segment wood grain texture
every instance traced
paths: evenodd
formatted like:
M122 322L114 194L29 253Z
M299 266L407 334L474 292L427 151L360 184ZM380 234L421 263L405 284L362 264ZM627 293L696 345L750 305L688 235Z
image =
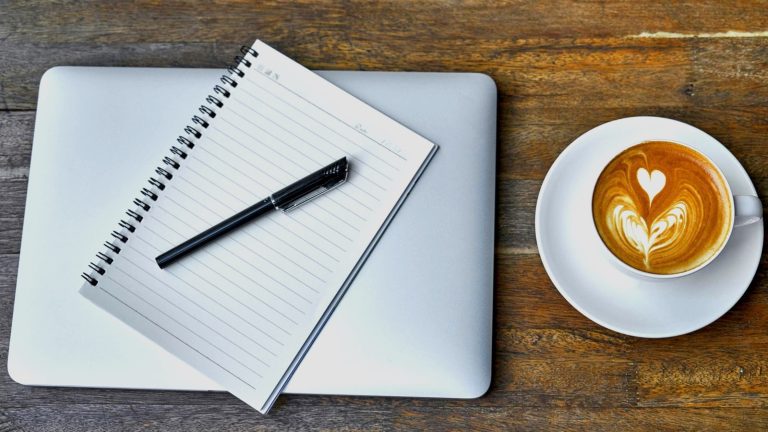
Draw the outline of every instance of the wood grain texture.
M263 417L226 393L163 392L24 387L13 382L4 369L0 373L0 431L151 430L541 430L768 430L768 255L764 255L752 286L734 308L713 324L690 335L671 339L647 340L620 335L594 324L572 308L552 286L537 254L533 216L540 184L557 155L576 137L602 122L633 115L657 115L679 119L705 130L729 148L751 174L763 202L768 202L768 1L545 1L304 1L133 2L59 1L28 2L0 0L0 363L6 363L39 78L54 65L218 67L228 63L239 47L259 37L312 69L472 71L490 74L499 88L494 354L492 389L480 400L459 400L288 395L281 397L271 414Z

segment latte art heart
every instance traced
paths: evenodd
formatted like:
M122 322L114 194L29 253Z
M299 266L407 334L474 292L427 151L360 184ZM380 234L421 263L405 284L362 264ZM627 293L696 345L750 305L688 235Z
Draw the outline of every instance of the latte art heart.
M649 141L628 148L614 158L603 170L598 178L592 197L592 211L596 228L601 239L612 254L628 265L642 271L655 274L671 274L682 273L700 266L716 255L727 239L733 219L733 210L727 184L717 168L705 157L691 148L675 143L663 141Z
M678 240L685 227L687 208L684 202L677 202L654 221L649 229L645 220L633 209L625 208L623 204L617 205L613 213L615 224L619 229L619 234L624 237L624 241L632 246L643 255L645 265L649 266L649 256L654 251L665 247Z
M660 171L654 170L649 174L645 168L639 168L637 171L637 178L640 185L649 197L649 203L652 204L654 198L664 187L666 183L666 176Z

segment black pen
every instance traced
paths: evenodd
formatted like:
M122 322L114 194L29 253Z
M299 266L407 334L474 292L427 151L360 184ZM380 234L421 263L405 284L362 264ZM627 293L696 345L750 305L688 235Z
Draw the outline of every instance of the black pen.
M272 210L279 209L285 211L292 209L316 197L341 184L346 180L348 172L348 162L346 156L280 190L255 204L156 257L156 261L160 268L164 268L201 246L258 217Z

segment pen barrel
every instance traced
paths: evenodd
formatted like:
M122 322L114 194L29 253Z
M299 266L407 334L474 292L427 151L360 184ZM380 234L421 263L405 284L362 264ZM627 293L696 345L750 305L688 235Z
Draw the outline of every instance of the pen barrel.
M206 230L166 252L156 257L156 261L160 268L164 268L184 256L192 252L198 248L235 229L263 214L275 209L270 198L265 199L251 206L218 224Z

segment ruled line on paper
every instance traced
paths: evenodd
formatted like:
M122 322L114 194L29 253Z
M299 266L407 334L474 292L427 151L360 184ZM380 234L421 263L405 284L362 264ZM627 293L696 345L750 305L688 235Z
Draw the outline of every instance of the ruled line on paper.
M224 203L210 195L204 190L195 185L191 185L194 187L201 193L206 195L214 201L218 202L231 213L227 214L215 210L206 205L202 204L199 200L193 199L195 203L217 216L217 220L209 220L201 218L198 213L193 213L188 209L178 205L175 201L171 201L187 213L204 222L206 226L206 228L212 226L227 217L242 209L236 209ZM275 251L279 254L272 246L250 233L249 236L263 244L265 246ZM266 231L260 225L254 224L250 224L258 227L262 232ZM237 232L246 232L247 226ZM185 195L189 198L189 193ZM294 246L294 250L299 251ZM258 252L252 251L252 252L256 253Z
M264 171L255 164L245 158L241 158L242 161L247 164L253 169L262 173L269 178L272 179L275 185L269 187L269 190L275 191L288 182L274 178L271 174ZM317 206L349 226L356 231L359 231L359 228L351 224L336 214L329 212L324 203L316 203ZM228 153L236 156L236 153L230 149L209 136L207 141L214 143ZM352 213L364 220L361 216L354 213L354 211L342 206L344 213ZM290 174L293 181L300 177ZM329 201L333 198L328 196L328 200L322 200L325 201Z
M259 181L255 179L250 175L238 169L233 166L232 161L226 161L222 159L217 155L213 153L201 146L199 150L204 152L211 157L226 165L231 169L237 172L241 175L247 178L255 184L263 189L262 194L267 194L270 188Z
M268 249L293 265L297 268L301 268L307 275L311 276L319 282L323 283L327 282L323 278L312 271L304 267L293 259L260 238L255 236L243 229L239 231L246 234L251 238L259 243L263 247ZM202 229L197 230L186 221L181 220L178 216L158 204L154 206L166 213L170 216L175 218L189 227L196 232L201 232ZM232 240L250 252L256 254L261 255L251 247L244 244L234 236L232 236ZM209 223L206 223L206 226L213 226ZM199 220L206 222L198 217ZM291 245L287 244L285 245L291 247Z
M351 243L352 238L346 233L340 231L333 226L318 219L314 215L309 215L309 217L322 224L327 228L338 234ZM264 190L267 191L271 189L262 183L257 181L250 175L237 168L230 162L229 167L233 170L257 184ZM201 150L212 157L224 163L226 162L201 146ZM326 240L343 251L345 249L341 245L337 244L332 240L326 237L325 238ZM178 189L180 193L184 194L190 199L194 200L196 199L185 193L180 189ZM244 185L240 185L245 190L249 190ZM265 192L262 194L266 195L269 193ZM303 225L303 222L296 220ZM318 235L322 236L321 234L317 233Z
M256 389L253 385L228 369L218 363L213 359L201 352L196 348L192 346L188 343L150 318L140 312L120 298L108 291L102 289L101 291L105 293L121 304L125 307L152 324L173 338L209 361L236 379L252 389Z
M378 197L360 186L354 184L353 188L360 192L365 194L375 201L379 201ZM299 165L296 161L281 153L276 153L286 160L290 162L291 164L301 168L304 172L308 169L302 165ZM263 142L238 126L235 126L234 129L240 132L248 137L254 141L261 143ZM360 176L363 178L371 185L375 185L377 184L374 180L369 179L365 176ZM227 135L219 128L212 125L211 130L218 132L223 134L221 135ZM313 159L309 159L317 164L317 166L321 166L321 162L317 161ZM231 140L240 142L234 138L229 137ZM381 185L378 185L377 188L381 189ZM228 124L233 125L233 122ZM225 122L227 120L221 120Z
M347 251L340 245L326 236L318 232L313 230L309 227L303 222L296 218L290 218L291 221L302 226L304 228L309 232L316 236L321 238L327 242L327 244L331 245L335 247L342 253ZM180 188L176 190L183 195L188 199L196 204L202 208L214 214L218 213L209 207L201 202L196 198L181 190ZM277 222L275 217L271 219L278 225L282 225L282 222ZM338 258L335 259L338 261Z
M393 151L367 135L361 132L349 124L323 109L286 86L281 83L271 79L258 70L259 75L266 77L268 82L276 84L304 102L312 106L325 113L330 117L349 128L368 140L383 148L392 154L404 160L408 160L405 157ZM251 74L246 74L245 79L248 80L255 85L263 89L263 88L249 78ZM370 151L356 143L355 144L366 151Z
M234 114L244 121L260 130L290 148L295 149L295 147L287 144L287 140L281 138L255 123L254 121L240 113L233 111ZM296 134L279 125L273 121L276 126L292 136L296 138L306 145L318 151L328 158L332 158L332 155L324 151L310 141L302 138ZM368 163L364 159L359 158L360 162L378 175L382 177L387 181L392 181L391 177L375 167ZM345 154L355 154L347 149L341 148L332 141L325 138L313 132L317 137L326 142ZM238 99L233 100L253 113L263 116L257 111ZM366 176L363 177L374 185L379 185L376 181ZM305 157L317 162L316 160L303 153ZM243 94L251 95L247 90L243 90ZM227 122L231 125L232 123Z
M292 302L288 300L249 275L245 274L238 268L233 267L231 264L223 260L216 255L209 252L206 248L203 248L197 252L205 253L223 264L261 288L286 305L294 309L298 312L305 314L306 312L298 307ZM307 303L311 303L311 301L264 271L258 268L259 272L298 297ZM170 227L160 219L157 218L153 220L162 225L166 228ZM247 264L247 262L239 256L235 254L231 255L238 259L238 260ZM223 278L227 278L224 275L212 268L209 268ZM213 247L224 248L220 245L214 244ZM249 295L254 296L249 291Z
M173 286L161 280L147 272L145 268L139 264L128 258L125 260L134 266L133 267L145 274L166 288L175 292L180 297L196 306L202 312L225 325L250 341L254 344L273 356L277 356L277 354L235 326L221 318L219 315L215 314L184 294ZM260 332L281 346L282 344L271 335L262 331ZM218 303L216 300L206 295L195 288L192 288L204 295L211 301ZM152 290L156 292L158 290ZM223 309L224 307L220 305Z
M203 261L193 256L190 258L213 273L216 273L217 277L233 286L237 288L246 295L255 300L292 323L297 326L298 323L290 317L267 302L254 294L244 290L241 284L238 284L219 272ZM285 333L290 334L288 330L278 325L273 321L246 304L232 296L227 294L231 298ZM218 285L214 282L209 280L193 270L182 262L178 264L210 285L218 288ZM158 237L163 238L153 230L151 230L147 225L143 228ZM172 246L173 243L166 241L167 244ZM154 264L154 259L150 258ZM220 291L224 292L221 288ZM173 273L169 271L168 273Z
M260 378L263 378L263 375L255 371L246 365L221 348L214 345L212 343L171 316L165 313L154 304L148 301L131 290L114 278L108 275L106 277L115 284L151 308L157 311L183 329L209 345L210 346L236 362L249 371ZM167 332L165 328L155 321L153 323ZM215 362L218 366L223 368L220 362Z
M269 364L258 356L241 346L239 344L211 326L163 295L157 290L151 290L141 281L121 268L116 269L126 277L135 281L146 290L159 298L163 299L166 303L174 308L194 321L205 327L222 339L234 346L247 355L265 366L269 367ZM253 339L247 338L262 350L274 356L277 355ZM199 309L204 312L208 312L197 303L192 302ZM173 291L178 293L175 289L164 283L162 284ZM131 262L135 267L139 267L127 258L126 261ZM208 342L212 345L215 346L212 342ZM182 295L180 296L190 301Z
M293 235L295 239L303 242L317 251L323 254L333 261L338 262L338 258L334 255L323 249L314 243L308 241L294 232L294 230L289 227L277 218L268 218L266 222L274 224L282 229L281 233L289 233ZM200 218L196 213L179 204L171 196L164 196L163 199L172 202L187 213L196 217ZM208 211L220 217L225 216L212 210ZM335 246L341 250L340 246ZM248 230L247 226L244 230Z
M298 278L290 271L283 268L270 260L254 249L242 243L235 235L231 235L228 239L254 255L259 257L264 261L268 263L282 272L287 276L291 278L305 287L317 293L317 289L313 288L309 283ZM291 270L300 270L304 273L314 277L319 281L324 283L325 281L306 268L291 260L278 251L272 248L268 244L261 242L259 238L255 239L291 262L296 267ZM164 212L185 226L189 227L190 233L185 237L195 236L198 232L194 226L190 225L187 221L183 220L173 213L158 205L156 207ZM229 254L237 256L235 252L223 245L222 242L218 242L216 246L228 252ZM246 262L250 266L254 266L250 263Z
M232 142L236 144L241 148L247 151L273 167L283 172L289 177L283 183L290 181L294 181L306 174L306 169L291 159L281 153L272 150L259 139L254 138L253 141L259 144L259 148L264 148L270 150L275 154L279 156L285 161L299 169L291 172L276 162L266 157L264 154L258 153L251 148L246 146L236 139L219 128L211 127L210 130L221 134ZM372 211L372 209L348 193L343 188L339 191L347 197L352 199L370 211ZM353 210L346 208L344 209L350 212L359 218L364 220L363 217ZM207 139L223 147L223 145L212 138L209 133ZM344 206L334 198L329 196L328 199L342 207ZM360 191L365 191L355 184L354 186ZM371 196L374 195L367 193Z
M191 284L186 280L179 277L173 272L167 272L167 274L209 300L232 316L236 317L245 324L267 337L280 346L285 345L281 341L277 339L271 334L254 324L252 320L247 319L197 287ZM276 324L269 318L258 312L220 288L217 284L199 275L193 271L185 263L178 263L179 267L184 269L193 274L198 278L214 289L220 292L241 306L247 309L252 313L286 335L290 336L291 332ZM135 252L149 262L154 262L154 259L146 255L139 251ZM280 315L293 325L299 324L286 315Z
M312 120L315 125L324 126L324 129L341 138L358 149L370 155L397 173L400 169L385 158L377 154L334 128L329 127L322 121L287 100L271 91L251 78L246 78L250 83L267 95L271 96L277 101L282 103L293 110L301 114L306 118ZM271 104L253 92L246 90L242 91L248 95L256 102L268 107L285 119L321 139L335 148L342 150L334 141L324 138L316 131L297 121L283 111L276 108L274 104ZM403 158L402 156L395 153L366 135L359 130L346 123L343 123L352 134L356 136L361 136L365 139L373 141L378 144L377 148L382 148L394 155ZM322 108L317 110L327 118L339 120ZM305 98L299 96L299 102L308 102ZM268 83L275 83L271 80L264 80ZM292 97L298 96L291 93ZM277 84L284 88L281 84Z
M268 131L254 122L254 121L234 110L231 112L242 120L272 138L273 140L290 149L304 158L319 166L319 165L324 164L322 159L310 156L305 152L292 145L286 141L281 139L274 134ZM221 121L226 123L231 127L245 135L252 140L264 144L263 140L246 131L242 128L228 119L225 118ZM306 144L321 153L325 160L330 160L335 157L331 154L321 150L307 142L302 140ZM275 153L280 155L287 160L292 160L288 156L273 149ZM241 104L243 103L238 100L234 100ZM215 129L221 132L220 127ZM231 139L235 142L234 138Z
M252 238L267 246L268 243L257 237L248 229L253 227L260 232L271 237L276 241L280 242L305 258L313 262L328 272L333 271L328 267L320 262L314 257L308 254L295 246L295 241L287 242L277 237L273 232L262 227L263 224L252 224L246 227L241 230L246 233ZM207 191L205 191L198 186L196 186L197 189L213 200L219 202L222 206L226 208L233 214L238 210L221 201L217 198L213 196ZM304 239L287 230L284 232L293 234L297 240L308 246L312 247L331 258L326 251L318 249L312 244L308 242ZM198 214L190 214L208 226L212 226L214 221L201 218ZM173 203L178 206L181 206L170 197L164 197L164 199ZM243 205L247 204L245 201L233 196L233 198L237 200ZM188 167L186 172L192 172L199 176L201 176ZM218 217L222 219L223 215L216 213ZM224 191L223 189L218 188L219 190Z

